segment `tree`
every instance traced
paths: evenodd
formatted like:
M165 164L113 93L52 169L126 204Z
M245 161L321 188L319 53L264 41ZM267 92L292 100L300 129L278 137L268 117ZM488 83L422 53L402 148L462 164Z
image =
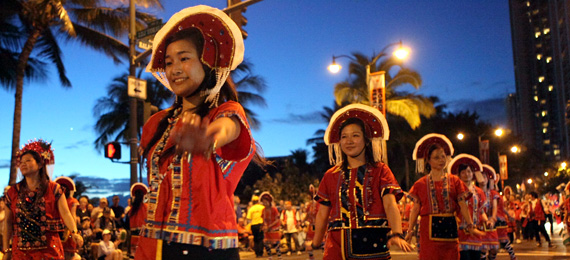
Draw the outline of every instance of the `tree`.
M62 1L58 0L39 0L35 1L15 0L3 0L0 5L2 21L8 21L22 33L25 40L20 52L16 68L15 102L13 130L11 164L9 184L16 183L16 154L20 140L22 100L25 73L32 50L37 49L37 55L47 60L55 65L62 87L71 87L71 83L67 77L62 59L62 55L57 39L76 40L87 46L103 52L117 62L120 56L128 57L128 47L113 36L120 37L126 35L128 28L128 9L120 7L115 9L105 5L106 1L100 0L83 1L79 0ZM155 17L137 11L137 27L140 29L144 27L143 22L150 22ZM140 2L162 8L158 0L141 0Z
M427 97L399 90L400 87L410 85L416 89L420 88L422 82L420 74L415 71L405 67L395 57L383 59L380 59L386 55L377 56L370 59L361 53L355 52L349 67L349 79L335 85L334 94L338 105L342 106L354 103L370 104L368 85L366 81L366 67L370 64L370 73L381 71L385 72L385 81L386 109L387 113L404 118L413 130L421 124L421 120L420 116L429 117L436 113L431 101ZM390 74L396 65L400 68L395 75Z
M246 116L252 129L259 129L261 125L260 121L257 119L257 115L248 105L256 105L264 108L267 107L266 101L260 94L264 92L267 86L264 78L258 75L253 75L253 66L249 61L245 60L230 74L235 81L236 89L238 92L239 103L243 106Z
M107 85L107 95L97 100L93 110L97 121L94 127L96 132L99 136L94 142L96 150L102 151L105 144L111 141L128 141L128 127L130 111L128 91L128 72L114 78L111 84ZM167 89L157 80L153 77L146 78L147 84L147 100L152 105L160 109L173 98L173 94ZM137 118L139 139L142 133L141 129L144 124L143 115L144 106L138 105Z

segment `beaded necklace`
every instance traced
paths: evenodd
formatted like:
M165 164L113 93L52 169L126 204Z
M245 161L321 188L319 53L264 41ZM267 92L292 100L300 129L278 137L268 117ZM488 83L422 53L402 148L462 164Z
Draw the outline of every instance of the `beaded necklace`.
M152 168L151 173L151 180L150 187L152 191L157 191L160 184L164 178L166 174L159 174L159 161L165 147L171 131L174 126L179 119L178 115L179 116L182 110L182 107L178 107L174 112L172 117L168 119L169 125L165 130L162 136L153 152L151 158L151 164ZM176 155L174 160L178 161L180 156L181 155ZM173 166L170 164L169 168Z
M428 193L430 194L431 202L431 208L432 214L436 214L440 213L438 202L436 194L436 190L434 182L431 174L429 175L428 176L428 182L429 186ZM443 184L442 191L442 195L444 202L444 206L445 208L443 213L451 213L451 208L449 196L449 184L447 176L447 173L444 173L442 180Z

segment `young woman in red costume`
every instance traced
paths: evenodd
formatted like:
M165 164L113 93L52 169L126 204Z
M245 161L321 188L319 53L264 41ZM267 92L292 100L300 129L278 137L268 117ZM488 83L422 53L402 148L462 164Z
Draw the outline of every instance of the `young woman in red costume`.
M61 185L64 189L64 193L66 197L69 210L72 215L73 219L76 219L76 211L79 204L79 201L73 197L75 190L76 192L74 181L70 178L65 176L61 176L57 178L56 177L55 182ZM66 228L66 232L64 232L63 240L62 242L64 250L65 258L67 260L80 260L81 258L77 253L77 245L73 239L71 239L71 233Z
M311 201L306 203L306 214L303 220L305 224L306 228L305 248L308 252L310 260L314 260L313 248L311 247L312 241L314 237L315 231L315 221L318 210L320 204L313 200L314 196L315 196L317 191L315 187L311 184L309 187L309 192L311 195Z
M495 182L496 176L495 172L484 166L482 173L482 178L478 180L478 184L485 194L486 199L484 211L487 216L487 219L483 226L485 234L482 238L482 256L487 256L488 259L495 259L500 245L497 230L495 226L497 219L499 193L495 189Z
M157 112L144 124L140 150L147 163L149 187L149 201L146 221L141 231L135 259L239 259L237 223L234 210L233 193L246 168L256 153L256 146L243 108L237 101L237 93L228 75L243 61L244 47L241 32L236 24L222 10L201 5L184 9L172 16L156 35L153 41L152 57L146 69L177 96L173 108ZM263 161L257 155L254 161Z
M278 209L272 205L273 198L269 192L262 192L259 197L261 202L265 207L262 212L263 224L263 233L264 239L263 243L270 259L272 259L272 248L275 248L278 259L280 260L281 258L280 241L282 236L281 227L280 215Z
M320 204L315 223L315 233L311 247L316 250L321 244L326 231L327 233L323 259L390 259L389 245L395 244L404 251L410 251L412 247L403 239L400 216L397 203L403 194L391 171L386 164L381 162L381 141L388 139L389 131L386 121L381 112L372 107L359 104L351 104L337 111L333 116L325 133L325 142L329 147L331 164L336 164L325 173L315 198Z
M483 208L485 200L484 192L474 184L474 180L475 172L479 173L482 169L482 164L476 157L466 154L459 154L451 160L449 168L451 174L458 176L472 194L471 198L466 201L472 219L475 226L482 222L486 217L483 212ZM472 233L466 231L466 219L462 217L459 223L459 228L458 232L460 253L460 260L480 260L481 256L481 247L482 245L481 236L485 234L476 229L474 229Z
M129 244L130 251L129 254L133 255L135 254L139 239L139 234L142 227L144 226L147 215L148 205L144 201L145 196L148 192L148 187L144 184L139 182L132 185L130 190L131 200L132 201L131 206L126 213L128 226L130 230L131 238Z
M78 235L74 219L70 213L65 195L60 185L50 180L48 172L48 165L54 165L54 156L50 143L41 140L27 143L17 154L18 158L18 166L23 176L20 182L10 187L6 194L6 220L4 230L3 243L5 252L4 259L29 259L33 260L48 259L64 260L63 247L59 235L65 227L71 231L71 236L77 244L82 245L82 238ZM8 245L12 238L12 248Z
M453 151L451 143L445 136L438 134L428 134L417 142L413 154L413 158L416 162L418 172L424 172L424 167L427 174L421 178L412 186L408 196L414 202L410 218L410 227L415 227L418 216L421 216L420 227L419 259L460 259L458 240L458 227L456 217L461 212L466 224L465 230L472 234L474 227L466 202L472 195L465 184L456 176L447 173L445 168ZM406 238L410 242L413 232L409 232Z

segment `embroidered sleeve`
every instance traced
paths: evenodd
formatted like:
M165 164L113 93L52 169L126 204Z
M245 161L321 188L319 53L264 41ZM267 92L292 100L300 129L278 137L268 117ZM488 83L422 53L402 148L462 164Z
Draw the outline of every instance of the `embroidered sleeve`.
M456 191L457 197L457 201L466 201L472 197L473 195L466 185L457 177L453 175L452 175L451 179L452 178Z
M315 201L326 206L330 207L331 205L330 197L328 192L329 188L328 185L330 181L329 180L331 175L330 174L331 170L330 170L325 173L325 174L320 184L316 195L314 198Z
M236 139L220 148L216 149L216 154L220 156L223 160L234 161L241 161L246 159L255 152L255 143L251 134L250 128L242 106L236 102L229 101L224 103L217 108L213 120L223 117L236 117L240 123L240 134Z
M53 191L55 199L56 204L59 199L64 193L63 189L62 188L59 184L55 183L54 189Z
M422 178L415 183L410 190L407 196L413 203L417 203L421 205L420 195L419 192L421 183L419 182L423 180L423 178Z
M380 182L381 195L382 197L387 194L393 194L395 197L397 202L404 196L403 192L399 185L390 169L385 165L384 165L381 171Z

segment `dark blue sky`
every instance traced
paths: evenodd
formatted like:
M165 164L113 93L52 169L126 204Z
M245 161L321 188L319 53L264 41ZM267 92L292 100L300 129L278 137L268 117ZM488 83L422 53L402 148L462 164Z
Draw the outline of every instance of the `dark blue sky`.
M265 78L269 89L263 94L269 106L265 108L252 108L257 112L262 123L262 129L253 132L254 137L264 149L266 156L282 156L300 148L310 150L305 143L317 129L325 129L327 124L318 121L316 115L325 106L332 106L334 84L347 78L346 69L337 74L330 74L326 69L333 55L349 54L356 51L369 55L376 54L387 45L401 40L412 51L405 64L419 72L423 79L423 86L417 93L429 96L436 95L453 111L481 108L496 112L482 115L502 125L504 115L502 101L506 94L514 91L514 81L508 1L437 1L311 0L264 0L249 7L245 15L249 22L245 28L250 35L245 42L245 56L254 66L254 73ZM92 128L95 122L92 111L96 99L106 94L106 87L114 77L128 71L126 64L116 65L102 54L84 48L77 43L62 44L65 63L73 88L63 89L53 74L47 82L26 84L23 101L22 145L29 139L41 137L54 142L56 162L55 176L78 173L84 176L99 176L109 178L129 178L128 165L113 164L93 147L96 136ZM0 113L5 122L0 129L0 165L5 166L8 162L12 133L13 93L0 90L0 98L5 108ZM165 21L177 10L203 2L164 0L165 11L150 11ZM2 167L0 171L0 183L7 183L8 168ZM225 0L212 0L205 3L221 8L225 8ZM346 67L348 60L339 58L338 62ZM128 157L126 146L122 157ZM409 87L403 90L416 92Z

